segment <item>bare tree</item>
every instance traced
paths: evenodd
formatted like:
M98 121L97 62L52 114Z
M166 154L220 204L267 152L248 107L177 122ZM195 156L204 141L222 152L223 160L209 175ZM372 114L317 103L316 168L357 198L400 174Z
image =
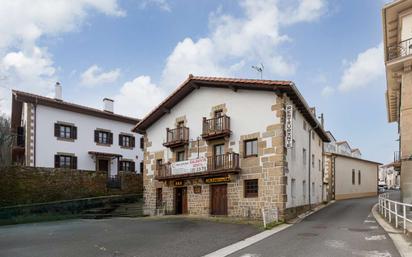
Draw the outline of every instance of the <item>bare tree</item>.
M10 118L4 115L0 115L0 166L6 166L11 164L12 162L11 150L13 142L13 136L11 132L11 125Z

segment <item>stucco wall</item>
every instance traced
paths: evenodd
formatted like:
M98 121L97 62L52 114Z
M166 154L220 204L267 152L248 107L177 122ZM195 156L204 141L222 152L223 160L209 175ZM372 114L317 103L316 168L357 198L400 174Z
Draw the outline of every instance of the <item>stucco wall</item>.
M311 155L314 154L314 168L312 165L309 155L309 129L311 128L300 112L296 111L295 118L293 121L293 137L295 141L295 146L287 150L287 154L286 159L288 164L288 168L285 174L288 178L287 188L288 200L286 206L287 208L309 204L309 164L311 171L310 181L311 185L311 204L322 202L322 147L323 143L315 132L314 139L311 139ZM303 161L303 148L306 148L306 165ZM295 180L295 190L292 189L292 180ZM306 121L306 129L305 131L302 124ZM306 186L302 185L305 180ZM291 104L290 99L287 104ZM312 183L314 183L314 188L312 187Z
M376 195L377 193L378 169L378 164L371 163L363 160L359 159L348 158L340 156L336 156L335 161L335 171L336 181L335 192L337 200L342 199L352 198ZM352 184L352 172L353 168L355 171L355 184ZM359 185L358 174L359 169L361 172L361 182Z
M140 162L143 158L143 153L139 144L141 135L131 132L133 124L124 123L73 112L53 108L45 106L38 105L36 115L36 166L41 167L54 167L54 156L57 152L72 153L76 155L78 159L78 169L95 170L95 162L87 152L92 151L121 154L125 158L134 160L136 169L139 173L140 167ZM77 128L77 139L73 142L58 140L54 135L54 124L58 121L73 123ZM94 129L99 128L110 130L113 134L113 144L110 146L99 146L94 141ZM118 140L118 135L123 132L135 135L135 147L131 149L120 148ZM117 161L112 159L110 170L112 174L117 173Z

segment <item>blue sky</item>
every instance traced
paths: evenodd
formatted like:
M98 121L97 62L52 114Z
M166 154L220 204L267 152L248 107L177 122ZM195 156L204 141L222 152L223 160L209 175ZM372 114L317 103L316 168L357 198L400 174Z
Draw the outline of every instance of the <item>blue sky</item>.
M264 78L293 80L310 105L316 106L318 113L325 113L326 129L331 130L338 140L347 140L353 148L360 148L365 158L383 162L390 162L397 147L397 124L387 124L384 94L385 90L385 80L382 44L381 9L385 1L367 0L326 1L322 0L257 0L225 1L131 0L95 0L61 1L37 0L27 7L24 1L3 1L0 10L0 54L0 112L10 114L10 87L51 96L54 82L58 80L63 84L63 96L65 100L99 108L103 97L115 98L115 112L123 114L141 117L191 73L195 75L230 76L253 78L259 77L250 66L264 63Z

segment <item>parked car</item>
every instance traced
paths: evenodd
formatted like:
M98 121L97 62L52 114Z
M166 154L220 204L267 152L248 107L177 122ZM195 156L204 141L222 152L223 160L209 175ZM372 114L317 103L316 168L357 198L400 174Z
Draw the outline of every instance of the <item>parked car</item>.
M384 193L386 190L384 185L379 185L378 188L378 193Z

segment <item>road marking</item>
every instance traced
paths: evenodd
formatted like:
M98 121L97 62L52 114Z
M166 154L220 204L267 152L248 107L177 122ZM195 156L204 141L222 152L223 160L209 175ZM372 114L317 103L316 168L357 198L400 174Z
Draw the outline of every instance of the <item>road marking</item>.
M258 254L252 254L246 253L248 254L245 254L239 257L259 257L262 255Z
M369 241L382 240L386 240L386 236L384 235L373 235L375 236L365 237L365 240Z
M347 243L345 241L339 240L326 240L325 243L325 245L333 248L342 249L346 247L347 247Z
M356 256L367 257L389 257L393 256L387 251L383 252L376 251L377 250L373 251L353 251L352 254Z
M270 230L265 231L243 240L228 246L206 255L203 257L221 257L226 256L238 251L251 245L262 240L275 234L293 225L291 224L282 224Z
M364 223L376 223L376 221L372 220L365 220Z
M378 226L370 226L369 229L378 229Z

